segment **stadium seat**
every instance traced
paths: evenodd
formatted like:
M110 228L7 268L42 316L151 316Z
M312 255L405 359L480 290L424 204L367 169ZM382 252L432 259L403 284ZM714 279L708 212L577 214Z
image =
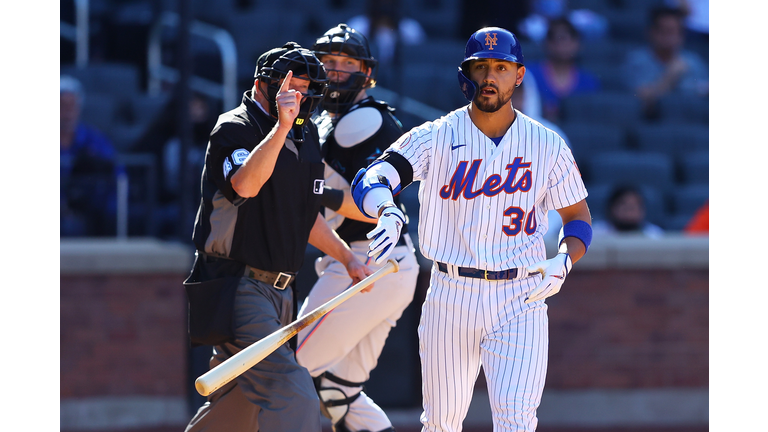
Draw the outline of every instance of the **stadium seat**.
M75 66L61 66L60 71L60 75L70 75L80 80L87 98L90 94L106 94L113 95L120 99L125 99L136 93L141 92L140 73L137 66L128 64L116 63L94 63L83 68L79 68Z
M646 43L646 16L651 6L645 1L631 1L626 3L636 4L634 8L620 9L609 9L603 12L609 23L608 37L615 40L638 43Z
M593 154L610 151L627 150L626 137L626 130L622 127L610 124L605 124L581 122L570 122L561 124L561 128L568 139L568 144L575 156L580 160L588 158Z
M110 94L101 94L93 93L85 95L81 112L81 121L96 128L104 134L108 135L116 121L118 109L118 103Z
M428 63L450 68L455 71L461 63L464 57L464 42L453 39L445 38L430 38L426 41L417 45L413 45L401 44L401 61L403 65L417 63L421 64Z
M112 141L115 148L118 152L131 152L138 141L144 134L148 127L148 123L127 123L119 122L114 124L107 134Z
M457 67L442 66L445 70L436 73L435 67L425 63L415 63L411 64L405 63L402 68L401 87L402 95L416 100L420 102L446 112L450 112L468 103L461 92L455 71Z
M682 185L675 188L668 197L671 210L666 227L668 230L679 231L683 229L693 217L695 213L709 198L709 189L707 184L695 184L693 185Z
M610 124L622 126L629 126L638 123L641 119L641 106L638 99L630 93L618 91L599 91L601 92L574 95L563 100L562 105L563 122L574 122L580 121L594 123Z
M697 95L674 94L666 96L659 100L659 106L660 118L661 122L680 123L709 124L709 97Z
M238 79L246 79L252 83L257 58L264 52L275 47L281 46L290 40L300 43L297 37L286 38L285 29L302 29L305 23L303 15L291 14L278 10L261 8L249 10L245 13L237 14L231 17L229 21L230 28L226 29L231 33L236 45L238 62Z
M608 38L593 40L583 40L579 54L579 59L582 66L588 68L594 64L609 64L618 68L624 60L627 52L642 45L637 42L616 40Z
M131 122L134 123L147 124L155 119L168 104L170 97L170 93L163 93L157 96L151 96L147 94L141 93L132 96L129 101L130 117Z
M674 183L674 166L671 158L664 154L627 151L617 151L594 154L587 163L588 169L587 179L590 183L625 184L654 187L663 193L671 188Z
M618 62L614 60L597 60L595 61L581 61L585 69L595 75L599 82L601 91L608 92L624 92L628 89L625 80L625 74L621 69Z
M709 144L709 125L700 125L673 123L664 123L662 124L638 124L632 129L631 136L638 150L643 151L664 153L678 159L691 152L708 150Z
M709 196L709 186L705 184L695 184L693 185L684 185L676 186L671 192L668 197L671 211L674 214L687 216L688 218L692 217L696 210L708 200Z
M687 153L681 158L679 164L681 179L685 184L702 184L707 185L709 182L709 151L697 151L695 152Z
M611 7L616 3L612 0L569 0L568 7L573 10L583 9L587 9L598 13Z

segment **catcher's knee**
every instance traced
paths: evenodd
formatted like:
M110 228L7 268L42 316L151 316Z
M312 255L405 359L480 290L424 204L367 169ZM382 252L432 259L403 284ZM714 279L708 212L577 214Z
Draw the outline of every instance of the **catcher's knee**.
M367 429L354 431L348 428L344 420L349 412L351 404L361 397L361 393L364 389L364 382L351 382L338 377L327 371L317 377L313 378L314 384L320 400L321 410L324 416L331 420L333 427L333 432L395 432L395 428L391 427L378 431L372 431Z
M343 419L349 411L349 405L359 397L363 388L363 383L357 383L348 381L335 376L329 372L326 372L313 379L321 404L322 413L331 420L335 427L336 431L341 432L338 425L343 426Z

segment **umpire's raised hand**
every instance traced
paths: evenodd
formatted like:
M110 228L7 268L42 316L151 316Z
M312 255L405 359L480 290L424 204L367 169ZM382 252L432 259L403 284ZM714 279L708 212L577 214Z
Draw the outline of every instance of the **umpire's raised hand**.
M291 83L294 72L289 70L279 89L275 99L278 113L278 121L281 128L291 129L299 113L303 95L301 91L291 87Z

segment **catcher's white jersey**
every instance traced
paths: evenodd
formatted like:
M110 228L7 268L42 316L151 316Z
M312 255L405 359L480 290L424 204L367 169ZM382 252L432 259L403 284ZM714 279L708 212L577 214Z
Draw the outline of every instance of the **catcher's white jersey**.
M466 106L434 121L425 123L402 136L390 149L406 157L413 167L413 180L420 180L419 242L423 255L432 260L449 264L486 270L497 270L526 267L547 258L543 238L548 228L547 211L575 204L586 198L587 192L571 152L561 137L516 109L517 118L497 146L474 125Z

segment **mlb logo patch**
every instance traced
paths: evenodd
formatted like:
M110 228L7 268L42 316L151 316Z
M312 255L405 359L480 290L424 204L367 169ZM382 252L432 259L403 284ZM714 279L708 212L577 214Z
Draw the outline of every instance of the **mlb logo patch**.
M245 149L237 149L239 150L235 150L232 154L232 159L234 164L237 165L242 165L246 159L249 154L249 151Z
M324 183L324 179L316 179L314 182L314 188L313 190L315 194L322 194L323 192Z

